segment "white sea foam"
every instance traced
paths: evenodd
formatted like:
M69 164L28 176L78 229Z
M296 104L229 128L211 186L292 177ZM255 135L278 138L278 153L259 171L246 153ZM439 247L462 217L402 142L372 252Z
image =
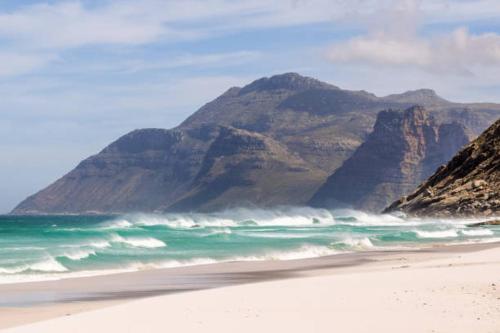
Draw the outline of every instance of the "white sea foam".
M128 246L144 248L156 248L168 246L164 242L158 239L151 237L122 237L118 235L113 235L112 240L112 242L121 243L128 245Z
M317 233L313 234L309 233L302 233L280 232L253 232L253 229L252 232L246 231L238 231L237 234L241 236L256 238L262 238L289 239L300 239L314 237L320 237L323 235Z
M461 220L431 219L420 219L416 218L408 219L402 216L390 215L391 214L380 215L351 210L336 210L332 211L307 207L282 207L273 209L260 209L238 208L210 214L187 213L183 214L133 214L125 216L121 219L109 222L110 226L127 228L133 226L164 226L177 229L190 229L190 228L247 226L251 222L258 226L287 226L292 227L309 226L321 226L339 224L357 226L414 226L431 224L460 225L476 222L476 220L465 219Z
M337 254L341 252L326 246L322 246L304 245L299 248L291 250L285 251L273 251L263 254L258 255L238 256L230 258L223 261L255 261L278 260L291 260L312 258Z
M96 251L89 249L81 249L79 250L75 250L66 252L60 255L60 257L65 257L72 260L77 261L87 258L91 255L96 255Z
M135 214L127 216L127 220L134 226L164 226L176 229L188 229L198 227L227 227L236 225L235 221L228 219L202 214L168 214L164 215L146 214Z
M111 244L107 241L93 241L88 244L88 245L95 248L102 249L106 248L111 247Z
M451 230L433 231L429 231L415 230L416 235L420 238L453 238L458 237L458 234L456 230Z
M179 228L184 229L198 227L230 227L242 225L248 225L249 221L261 226L299 226L334 223L334 219L332 215L328 210L303 207L286 207L271 210L239 208L211 214L167 214L163 215L147 214L135 214L124 217L126 220L136 226L154 226L163 225L172 228Z
M347 237L339 241L335 242L332 243L332 246L336 246L345 247L347 251L348 250L364 250L373 249L374 247L373 243L371 241L368 237L356 238L351 237Z
M24 265L20 266L12 267L0 267L0 274L15 274L20 273L24 271L26 271L28 266Z
M305 207L283 207L274 210L254 209L238 209L222 212L221 215L227 218L230 218L238 222L238 224L245 224L246 221L254 221L257 225L262 226L309 226L317 224L323 225L336 223L332 215L328 210Z
M291 260L300 259L313 258L330 255L338 254L340 252L325 246L303 246L296 250L289 251L283 252L272 253L269 255L263 257L267 260L269 257L273 260Z
M102 240L92 240L90 241L81 243L69 244L60 245L60 247L65 248L74 248L79 249L87 247L92 247L98 249L102 249L107 248L112 246L109 242L110 241Z
M345 221L340 222L343 224L370 225L396 225L407 221L399 217L390 214L382 215L371 214L359 211L349 210L338 210L334 211L334 215L339 217L342 216L348 218L354 218L355 222Z
M132 264L127 267L128 269L139 270L151 269L170 268L191 266L212 264L222 262L224 261L217 260L210 258L192 258L194 259L182 260L169 260L160 262L152 263L136 263Z
M494 234L495 233L491 230L487 229L476 229L472 230L461 230L460 232L465 235L468 236L489 236Z
M133 225L132 223L125 219L120 219L116 220L113 220L105 223L104 226L105 229L123 229L132 227Z
M29 269L34 271L51 272L64 272L68 269L56 260L51 257L44 260L36 263L29 266Z
M120 273L131 272L135 269L108 269L106 270L83 271L75 272L47 273L35 274L16 274L0 276L0 284L10 284L30 282L43 281L49 281L73 278L85 277L105 275ZM1 274L1 268L0 271Z
M51 257L45 259L31 264L23 264L18 266L12 267L0 267L0 274L17 274L29 271L44 272L65 272L69 270L55 259Z
M227 228L217 228L212 230L207 234L203 236L210 236L223 234L226 235L232 234L232 233L231 229L226 227Z

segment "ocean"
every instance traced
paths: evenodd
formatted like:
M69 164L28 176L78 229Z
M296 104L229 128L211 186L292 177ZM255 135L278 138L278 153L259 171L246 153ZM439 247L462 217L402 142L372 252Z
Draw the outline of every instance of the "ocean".
M134 214L113 216L0 216L0 283L9 283L48 280L142 270L232 261L285 260L316 257L356 251L393 250L429 246L435 244L451 244L500 241L500 227L468 227L467 224L481 220L409 219L401 216L375 215L349 210L331 210L296 207L285 207L271 210L251 209L236 209L210 214Z

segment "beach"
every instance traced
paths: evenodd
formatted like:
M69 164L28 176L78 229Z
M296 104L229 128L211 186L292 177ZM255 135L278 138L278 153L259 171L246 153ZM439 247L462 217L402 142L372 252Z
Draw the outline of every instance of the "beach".
M402 332L500 332L500 243L444 246L434 246L418 250L390 251L370 251L298 260L224 263L164 269L50 281L0 285L2 300L10 299L11 305L18 301L18 306L3 305L0 309L0 326L7 332L169 332L253 332L257 331L318 332Z

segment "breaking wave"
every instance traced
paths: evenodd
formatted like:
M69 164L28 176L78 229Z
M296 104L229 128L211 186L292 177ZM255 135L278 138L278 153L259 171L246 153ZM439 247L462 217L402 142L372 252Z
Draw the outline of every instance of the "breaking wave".
M5 274L14 274L26 272L30 271L37 272L65 272L69 270L54 258L46 258L44 260L30 264L28 264L7 268L9 267L0 267L0 273Z
M467 236L487 236L494 235L494 233L492 230L486 229L474 229L472 230L461 230L461 233Z
M96 255L96 254L95 250L87 249L81 249L79 250L69 251L62 254L58 257L65 257L71 260L77 261L80 260L87 258L92 255Z
M153 248L166 247L167 245L162 241L158 239L152 237L140 238L128 238L122 237L118 235L114 235L112 239L112 242L118 243L122 243L132 247Z
M420 219L389 215L379 215L350 210L331 210L297 207L282 207L275 209L234 209L208 214L130 214L114 217L104 216L90 217L80 216L52 217L25 217L16 222L0 220L0 228L10 228L8 234L0 234L0 283L42 280L113 273L147 269L164 268L238 261L286 260L310 258L358 251L385 250L427 246L436 243L446 244L476 242L491 242L500 240L500 227L471 228L467 224L482 221L478 219Z
M454 238L459 236L457 232L458 231L453 230L435 231L430 231L416 230L415 232L419 238L434 238L438 239L443 238Z
M372 249L375 247L370 239L371 238L366 237L358 238L353 238L349 237L340 241L332 243L333 248L334 247L339 248L347 250L367 250Z

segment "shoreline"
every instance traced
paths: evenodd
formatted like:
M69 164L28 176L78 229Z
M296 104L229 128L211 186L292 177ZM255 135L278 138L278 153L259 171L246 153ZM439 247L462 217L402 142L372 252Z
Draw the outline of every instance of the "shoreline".
M373 251L359 252L306 259L279 261L228 262L171 268L157 269L97 276L72 278L58 280L20 283L0 285L0 329L49 319L56 320L69 316L76 316L90 312L95 313L104 310L159 298L179 297L188 294L194 296L210 290L214 292L231 288L235 289L274 283L285 285L291 281L322 277L328 279L353 274L365 276L379 272L391 271L444 260L458 260L465 255L472 256L482 252L495 251L500 254L500 243L490 243L451 245L434 245L433 247L410 250Z

